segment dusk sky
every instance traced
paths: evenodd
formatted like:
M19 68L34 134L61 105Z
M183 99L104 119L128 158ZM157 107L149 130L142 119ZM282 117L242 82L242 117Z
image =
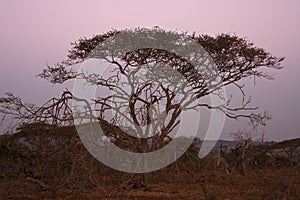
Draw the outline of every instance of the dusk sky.
M9 91L22 98L26 102L41 104L51 97L59 95L66 85L57 87L34 76L44 69L46 63L53 64L66 58L71 43L82 37L89 37L114 29L120 29L138 27L149 27L158 26L168 30L187 31L191 33L215 35L219 33L233 33L241 37L246 37L256 45L276 56L286 57L283 63L284 69L269 72L274 75L275 80L271 81L264 80L258 81L256 85L249 81L246 92L253 95L253 105L257 105L264 110L268 110L272 116L272 120L268 122L266 130L266 138L270 140L280 140L300 137L300 77L300 0L255 0L249 1L237 0L233 1L215 0L208 1L194 0L177 1L173 0L119 0L69 1L65 0L55 1L47 1L29 0L25 1L9 0L1 0L0 5L0 96ZM229 133L244 128L227 119L221 138L229 138Z

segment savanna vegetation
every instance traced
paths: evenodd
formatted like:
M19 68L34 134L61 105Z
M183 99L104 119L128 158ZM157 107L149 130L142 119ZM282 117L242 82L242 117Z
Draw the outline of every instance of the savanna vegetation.
M147 183L143 183L142 174L134 174L117 171L106 166L97 160L86 150L76 132L75 127L55 127L43 124L22 125L16 134L10 135L1 135L0 140L0 193L1 199L227 199L299 199L300 183L300 139L289 140L281 142L258 143L253 141L248 141L247 144L236 142L226 146L222 145L218 146L206 157L201 160L198 156L200 140L196 140L184 155L179 158L176 162L161 170L149 173L147 177Z
M178 33L157 28L151 29L138 28L120 31L115 30L89 38L82 38L72 44L67 59L54 65L48 65L38 76L49 81L53 84L62 84L67 81L82 80L104 92L92 99L85 99L70 90L64 91L60 97L52 98L41 106L23 102L22 99L10 93L0 99L0 112L3 116L15 121L16 128L14 134L0 135L0 198L5 199L299 199L300 184L299 169L299 139L285 141L276 143L255 140L251 137L242 137L238 140L229 144L220 142L205 158L200 159L198 155L202 140L195 138L180 138L172 137L173 131L177 130L182 113L187 110L197 110L201 109L216 110L229 119L247 119L254 129L261 126L266 126L266 122L272 118L267 111L259 112L258 107L252 105L252 98L246 94L243 81L249 79L273 79L267 71L281 69L282 57L277 57L261 48L257 47L245 38L230 34L221 34L214 36ZM77 133L75 126L82 126L93 123L100 124L107 141L129 152L142 153L149 153L165 147L173 140L192 141L192 146L173 163L157 171L139 174L122 172L106 166L93 157L86 148ZM103 59L111 66L110 73L105 75L74 70L77 66L90 59ZM232 102L232 98L227 98L222 91L224 86L237 88L239 103ZM222 104L214 105L201 101L211 95L216 95L219 99L224 100ZM107 157L111 156L104 143L99 147L101 152L107 152ZM173 52L183 47L185 58ZM194 49L194 44L200 45L205 51ZM128 90L124 90L124 84L121 80L126 80ZM74 105L81 105L81 109L74 110ZM162 48L162 45L169 46L168 50ZM149 77L156 82L149 82ZM153 73L157 68L159 73Z

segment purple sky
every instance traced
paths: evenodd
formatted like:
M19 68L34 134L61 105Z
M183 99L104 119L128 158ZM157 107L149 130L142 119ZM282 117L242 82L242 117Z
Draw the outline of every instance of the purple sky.
M253 94L254 104L269 111L273 118L268 124L266 131L266 137L270 140L277 140L300 137L300 88L299 68L300 54L300 0L268 0L262 1L258 0L246 1L239 0L233 1L215 1L187 0L183 1L167 0L159 0L143 1L139 0L77 1L47 1L29 0L25 1L9 0L3 0L0 4L0 23L1 27L0 36L0 95L10 91L22 97L26 101L39 104L51 97L59 94L62 87L53 87L45 81L35 77L47 63L52 64L66 58L67 51L70 47L70 43L84 36L90 37L94 35L108 31L114 28L119 29L135 27L152 27L156 25L167 29L191 32L195 31L200 34L235 33L239 36L246 37L257 45L278 56L285 56L284 69L276 72L274 81L260 81L255 85L250 85L247 89L248 94ZM236 126L227 119L222 137L228 138L229 133L243 127Z

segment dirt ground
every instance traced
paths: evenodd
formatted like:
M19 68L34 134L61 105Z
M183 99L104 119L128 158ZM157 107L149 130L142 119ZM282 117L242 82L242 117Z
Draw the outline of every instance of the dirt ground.
M290 169L286 170L281 170L254 171L250 171L244 176L234 172L229 176L222 170L218 170L192 173L184 172L156 173L148 175L151 182L147 186L139 187L135 186L133 182L123 187L124 188L109 184L100 184L95 187L83 189L65 189L56 191L52 191L41 183L30 179L7 180L2 177L0 184L0 199L18 199L22 200L41 199L56 199L54 200L71 199L138 199L146 200L155 199L238 199L300 199L300 178L299 171Z

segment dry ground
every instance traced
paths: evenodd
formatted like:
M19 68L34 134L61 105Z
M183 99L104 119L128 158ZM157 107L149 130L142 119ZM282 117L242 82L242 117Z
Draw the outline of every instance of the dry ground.
M149 175L150 184L146 187L135 187L134 182L122 187L110 184L100 184L94 187L82 189L78 188L74 189L64 189L56 191L52 191L40 183L27 179L8 180L2 177L0 183L0 193L1 199L18 199L22 200L41 199L54 199L58 200L63 199L141 199L145 200L156 199L244 199L300 199L300 178L299 171L290 169L286 170L281 170L253 171L249 171L245 177L235 172L229 176L222 170L218 170L202 172L200 171L192 174L185 172L157 172Z

